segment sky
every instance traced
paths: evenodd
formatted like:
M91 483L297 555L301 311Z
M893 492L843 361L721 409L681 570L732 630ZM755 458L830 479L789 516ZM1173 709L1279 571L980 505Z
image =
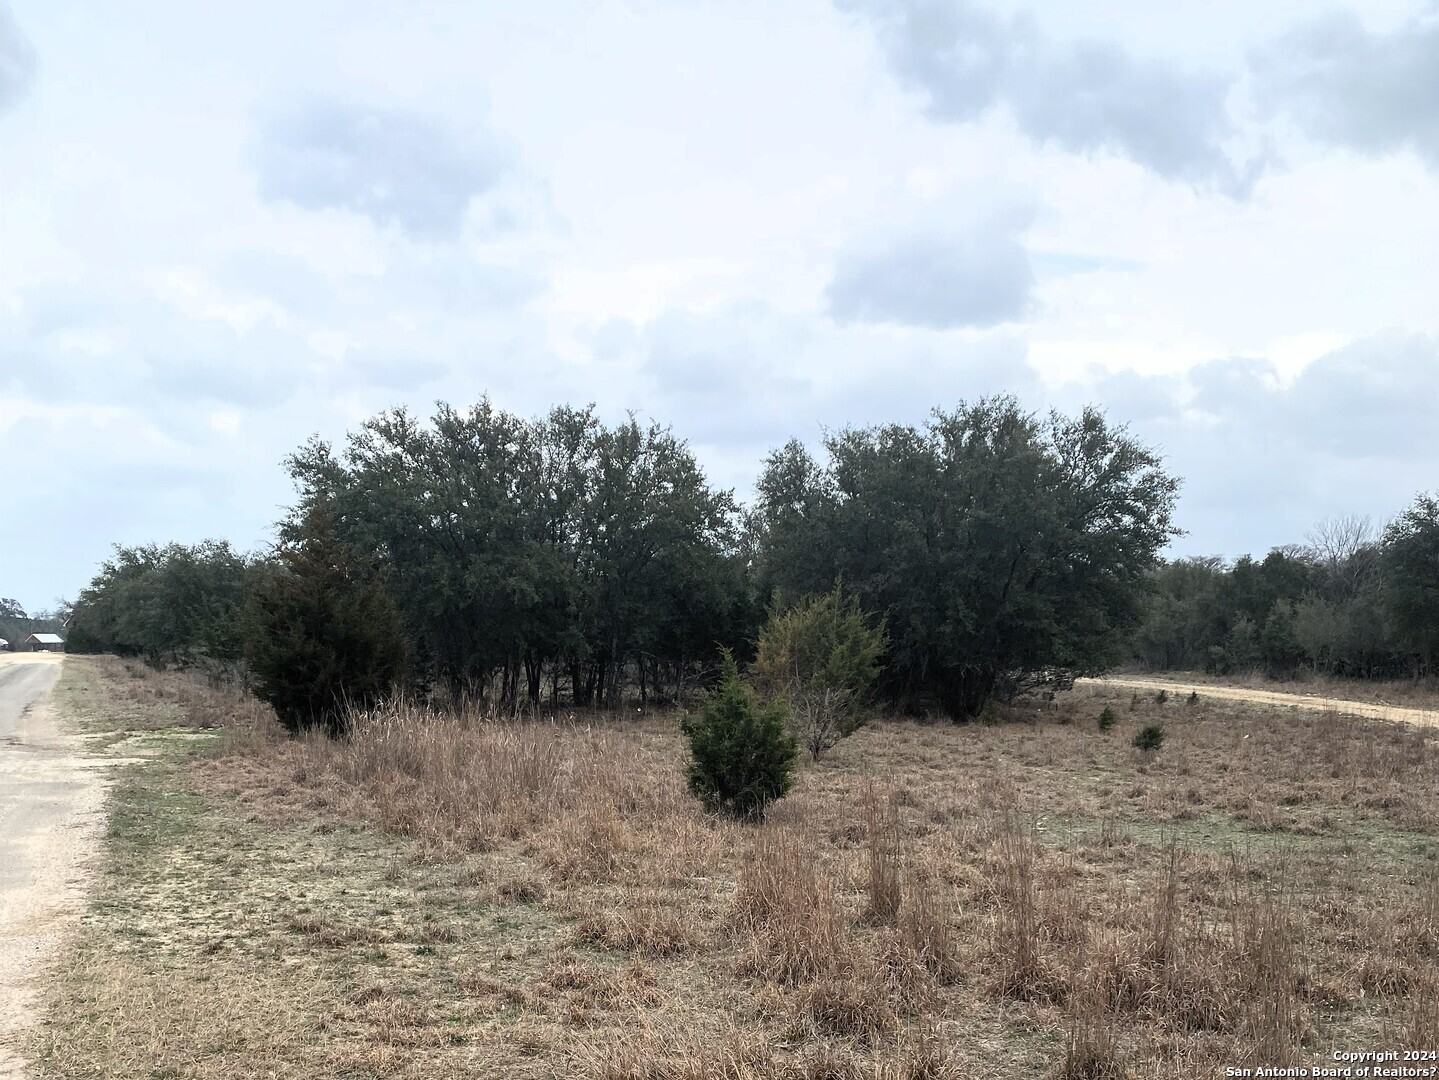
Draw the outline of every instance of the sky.
M334 442L381 409L491 400L523 416L593 402L607 419L657 419L688 441L712 480L746 498L769 450L852 424L921 423L932 409L1007 391L1035 411L1097 406L1159 452L1182 482L1173 555L1264 553L1341 514L1383 521L1439 482L1439 302L1439 2L1385 0L1329 8L1288 0L1159 5L1138 0L628 0L539 0L526 4L368 0L232 4L0 0L0 592L35 610L79 592L114 545L224 538L245 549L261 548L293 494L282 460L314 434Z

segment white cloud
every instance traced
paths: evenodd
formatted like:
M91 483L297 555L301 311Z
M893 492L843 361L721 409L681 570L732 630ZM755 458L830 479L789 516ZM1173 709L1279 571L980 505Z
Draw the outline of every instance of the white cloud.
M1415 440L1439 331L1433 252L1439 244L1426 59L1432 33L1410 0L1376 0L1356 19L1314 20L1301 0L1194 7L1033 0L864 2L858 19L822 0L465 5L387 0L225 9L145 0L143 20L98 7L81 26L44 2L0 12L0 279L0 457L48 448L46 467L0 486L0 591L39 606L82 585L111 543L227 536L243 547L262 542L290 490L279 461L314 431L331 438L382 406L493 398L524 414L593 400L611 420L631 409L675 426L721 483L746 490L772 445L848 423L921 420L930 407L1009 389L1034 408L1096 401L1169 450L1187 481L1180 514L1192 550L1240 552L1291 539L1330 509L1386 514L1434 476L1432 454ZM1283 158L1242 200L1228 198L1267 138ZM26 542L25 521L85 521L55 546Z

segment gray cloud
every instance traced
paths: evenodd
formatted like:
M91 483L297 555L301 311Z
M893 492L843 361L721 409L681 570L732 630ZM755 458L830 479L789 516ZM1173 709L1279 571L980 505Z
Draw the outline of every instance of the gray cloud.
M365 385L387 390L414 390L434 382L450 370L447 365L434 360L369 349L362 349L347 353L344 359L345 374L356 376Z
M545 291L549 282L539 269L521 264L484 261L454 247L395 251L388 260L384 273L376 279L352 278L349 284L370 295L376 306L398 302L445 311L458 315L480 312L515 312Z
M0 430L0 449L11 462L28 458L42 447L47 469L11 469L0 501L0 545L10 586L22 585L32 590L23 598L27 607L47 606L63 594L72 599L108 555L111 542L132 543L202 538L192 532L196 518L224 500L233 479L219 468L152 465L130 461L114 465L115 448L80 432L41 422L21 421L8 430ZM67 481L57 489L53 475L63 467ZM111 431L109 437L123 440L124 432Z
M928 114L937 119L959 123L976 119L998 102L1021 62L1022 53L1032 49L1036 35L1031 23L1006 19L962 0L837 0L838 8L867 16L874 24L893 70L903 83L926 94Z
M493 188L511 167L511 151L492 133L460 135L429 116L409 110L348 105L318 100L270 118L263 124L254 159L262 199L290 203L306 210L341 209L363 214L381 226L395 225L412 237L422 239L454 238L460 231L470 199Z
M809 318L784 315L763 304L750 303L703 315L669 310L637 333L632 354L647 382L624 405L673 424L677 434L693 440L720 483L746 492L756 477L765 454L793 437L816 443L826 429L891 422L922 422L932 408L1007 389L1031 395L1040 389L1021 340L1002 332L964 338L922 336L888 327L859 324L845 328ZM600 329L595 338L616 337L612 329Z
M1023 318L1030 309L1035 278L1026 251L1019 239L1020 220L1000 217L965 232L913 232L883 243L872 242L841 252L827 293L828 313L841 322L888 322L935 329L990 326Z
M1365 338L1318 358L1287 383L1268 360L1232 358L1202 364L1181 375L1145 376L1128 371L1106 376L1094 385L1068 387L1057 396L1060 407L1071 410L1090 400L1105 406L1115 420L1130 422L1136 434L1165 453L1170 470L1184 479L1177 522L1194 536L1175 545L1179 554L1262 554L1273 546L1298 541L1319 519L1358 512L1382 521L1403 507L1439 473L1439 449L1429 435L1432 402L1439 399L1439 341L1426 336L1388 333Z
M639 351L640 368L653 389L653 397L645 403L656 416L683 426L682 433L702 440L747 443L769 441L789 420L796 403L812 399L817 385L795 363L804 346L800 326L775 317L764 307L749 306L715 315L703 315L681 310L666 311L646 327L635 343ZM614 328L602 329L596 336L598 346L613 346Z
M271 354L263 361L237 342L232 348L206 355L169 353L152 356L147 360L144 384L152 393L184 402L234 406L249 409L270 409L292 399L308 374L304 367L281 362Z
M319 359L300 334L288 333L265 319L243 332L220 320L193 317L169 304L126 285L84 282L64 286L44 285L19 292L20 313L0 324L0 386L17 395L52 404L147 405L155 402L224 404L245 408L271 408L293 397L315 372Z
M893 72L904 85L925 95L927 113L937 120L956 123L975 120L994 107L1008 108L1021 132L1038 143L1050 143L1074 153L1110 152L1127 158L1166 178L1243 196L1264 166L1259 161L1237 171L1222 145L1233 129L1225 104L1233 79L1224 76L1182 69L1169 62L1134 56L1115 44L1099 42L1062 43L1048 40L1029 17L1004 18L965 0L836 0L837 7L863 15L874 25Z
M29 90L34 80L37 63L35 52L10 12L8 4L0 3L0 112L3 112L20 100Z
M226 254L218 265L214 277L216 284L232 292L270 302L290 314L314 317L333 312L337 299L334 288L326 277L310 263L293 255L257 248L241 248Z
M1184 71L1167 63L1133 56L1110 43L1081 43L1065 46L1046 46L1042 41L1027 58L1031 62L1008 87L1008 100L1020 129L1037 141L1051 143L1073 153L1108 151L1126 157L1167 178L1237 190L1245 186L1245 178L1237 176L1221 144L1232 128L1225 108L1229 80L1211 75Z
M1307 135L1319 141L1374 155L1411 147L1432 167L1439 167L1439 17L1414 19L1389 34L1370 33L1352 12L1332 14L1299 27L1255 53L1251 59L1257 100L1266 111L1287 113Z

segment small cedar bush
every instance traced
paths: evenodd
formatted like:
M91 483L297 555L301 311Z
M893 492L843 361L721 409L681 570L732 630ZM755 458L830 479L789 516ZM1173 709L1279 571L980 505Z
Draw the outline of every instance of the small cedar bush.
M308 508L297 538L280 546L274 567L260 576L249 593L243 616L245 655L252 672L256 696L272 705L281 724L294 734L315 727L334 737L344 734L351 709L367 710L392 693L405 668L403 625L382 573L373 560L346 547L337 537L328 502L320 497Z
M784 702L791 730L815 760L863 724L869 690L878 674L887 642L882 625L874 624L854 597L845 597L838 583L830 593L803 599L787 611L773 610L759 636L756 659L751 669L752 680L763 697Z
M731 653L723 652L723 680L706 701L699 717L686 717L682 727L690 743L691 759L688 771L688 787L710 812L749 821L762 821L767 805L786 794L792 784L797 745L786 728L784 707L778 700L760 709L742 683Z
M1136 734L1133 740L1133 745L1137 748L1144 751L1154 751L1160 748L1165 739L1165 731L1162 724L1152 724L1144 727Z
M1112 729L1117 721L1117 717L1112 708L1106 706L1098 716L1097 723L1099 730L1106 731Z

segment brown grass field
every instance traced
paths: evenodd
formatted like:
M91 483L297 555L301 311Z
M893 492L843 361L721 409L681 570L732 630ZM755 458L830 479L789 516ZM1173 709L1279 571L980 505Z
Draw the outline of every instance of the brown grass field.
M116 790L106 860L84 926L47 987L45 1022L27 1046L37 1077L332 1078L578 1077L582 1080L934 1080L953 1077L1216 1077L1228 1066L1331 1064L1332 1050L1439 1049L1439 732L1328 713L1084 690L1007 710L999 723L962 725L877 720L800 774L794 791L757 827L708 819L683 788L684 747L675 716L584 715L530 723L398 709L368 719L348 742L285 739L255 703L115 659L69 657L56 704L127 754L151 754ZM1160 721L1168 736L1157 752L1131 746L1137 728ZM1119 719L1106 733L1095 722L1105 704Z

